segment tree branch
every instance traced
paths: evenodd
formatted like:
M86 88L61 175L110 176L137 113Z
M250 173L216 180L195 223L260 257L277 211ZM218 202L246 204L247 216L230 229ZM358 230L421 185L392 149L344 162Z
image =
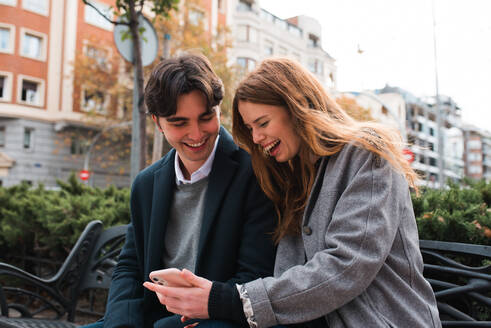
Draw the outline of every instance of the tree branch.
M110 19L95 6L87 0L82 0L82 2L88 6L92 7L94 10L106 20L114 25L125 25L129 26L129 23L125 22L122 22L114 21Z
M139 3L138 7L139 6L140 7L138 11L137 11L139 15L141 15L143 11L145 0L140 0Z

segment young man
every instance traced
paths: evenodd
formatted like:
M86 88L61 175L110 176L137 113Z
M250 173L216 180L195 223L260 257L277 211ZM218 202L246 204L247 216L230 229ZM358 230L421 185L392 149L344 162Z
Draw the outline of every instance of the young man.
M103 322L104 327L159 327L182 326L178 316L174 316L160 304L155 293L143 288L143 282L148 281L150 271L168 268L187 269L203 277L232 284L241 283L272 274L274 261L274 250L271 233L274 229L275 216L272 205L260 189L254 176L248 154L237 146L228 132L219 124L219 105L223 97L223 85L212 69L208 59L199 55L185 55L178 58L163 61L153 71L145 89L145 101L154 121L173 148L167 155L140 173L133 183L131 195L131 222L119 262L114 272L105 316Z

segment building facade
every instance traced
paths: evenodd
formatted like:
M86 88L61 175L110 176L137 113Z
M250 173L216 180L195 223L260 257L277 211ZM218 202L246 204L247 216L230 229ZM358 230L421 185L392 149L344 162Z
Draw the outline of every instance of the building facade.
M440 96L439 106L442 116L441 128L439 129L435 98L419 98L400 88L387 86L382 89L375 91L379 95L398 93L404 98L406 109L405 128L409 147L414 156L412 167L422 176L421 185L436 188L440 186L440 177L441 171L444 182L448 179L459 181L464 175L463 145L464 143L461 119L461 110L450 97ZM439 130L442 141L442 149L439 149ZM443 167L439 167L439 158L443 158Z
M464 156L465 166L465 175L476 180L484 179L487 181L491 181L491 133L488 132L471 125L465 125L463 129L464 130L465 150Z
M232 32L234 43L229 55L230 62L239 66L246 70L251 70L263 59L276 56L289 57L296 60L313 73L324 86L332 90L336 89L337 73L335 61L322 47L322 40L321 25L315 19L305 16L299 16L286 19L282 19L260 7L260 1L254 0L229 0L227 6L227 23Z
M104 56L116 50L112 40L112 25L99 16L95 10L86 6L80 0L0 0L0 183L6 187L25 181L29 183L43 183L48 187L56 187L56 179L65 179L73 171L77 172L82 168L84 156L83 138L75 136L86 135L93 129L86 121L85 111L96 111L104 112L112 102L101 93L89 93L73 78L74 63L78 54L84 53L104 64ZM120 174L123 170L114 175L102 165L94 165L94 180L97 185L105 185L109 180L118 185L128 185L128 174ZM93 2L98 9L108 13L113 0L98 0Z

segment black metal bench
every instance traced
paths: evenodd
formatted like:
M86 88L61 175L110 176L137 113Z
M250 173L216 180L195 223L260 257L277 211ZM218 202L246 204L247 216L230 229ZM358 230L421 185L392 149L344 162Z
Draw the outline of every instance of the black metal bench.
M93 305L94 298L90 300L85 308L77 307L80 295L88 290L89 295L95 289L109 289L112 272L117 262L117 258L124 242L127 226L125 225L113 227L103 230L102 221L95 220L89 223L84 230L66 259L56 274L48 279L41 278L11 265L0 262L0 327L56 327L65 328L78 327L73 323L77 312L87 313L102 316L104 313L98 313Z
M434 290L443 327L457 327L461 328L472 327L491 327L491 246L476 245L459 243L424 240L420 240L420 247L424 262L424 275ZM483 261L488 261L484 265Z
M82 309L77 307L79 297L82 292L96 288L109 289L112 273L117 261L117 257L124 242L127 226L114 227L103 230L101 221L92 221L87 226L58 272L52 278L42 279L5 263L0 263L0 327L10 328L15 327L27 327L66 328L77 327L73 323L76 312L102 314L97 312L91 307ZM432 286L437 300L443 327L491 327L491 246L476 245L425 240L420 240L420 247L424 260L424 274ZM20 279L20 288L4 284L5 277L15 277ZM483 265L482 260L489 260L489 264ZM60 320L66 316L67 321Z

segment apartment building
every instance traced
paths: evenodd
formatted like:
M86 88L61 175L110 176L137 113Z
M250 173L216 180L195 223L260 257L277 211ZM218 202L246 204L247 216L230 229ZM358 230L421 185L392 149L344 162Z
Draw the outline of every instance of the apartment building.
M483 130L471 125L464 125L463 130L464 130L465 148L464 158L465 164L465 175L476 180L484 179L487 181L491 181L491 133Z
M83 53L93 57L101 65L105 65L106 55L116 51L112 39L112 25L99 16L95 10L86 6L79 0L0 0L0 183L5 186L14 185L23 181L34 184L43 183L48 187L56 187L55 179L65 179L72 171L76 172L82 168L86 143L91 141L86 138L94 130L93 125L87 124L85 110L103 113L115 102L102 92L86 92L82 84L74 80L73 67L77 55ZM120 174L104 168L104 163L93 164L93 177L96 185L105 185L110 182L119 185L128 185L128 174ZM92 3L103 12L108 12L113 0L98 0Z
M405 128L407 132L407 142L411 145L410 150L415 154L412 166L423 178L421 183L426 186L435 188L439 187L439 178L440 170L438 163L440 157L438 135L438 126L435 97L419 98L407 91L397 87L386 86L382 89L374 91L379 95L396 93L402 96L405 102L406 110ZM442 114L442 124L441 129L443 145L441 152L444 159L443 164L443 173L444 181L451 179L457 181L461 179L464 174L463 147L464 141L461 126L461 109L457 105L450 97L440 96L439 108Z
M227 23L231 28L234 39L234 44L229 57L230 61L240 66L245 70L251 70L263 59L273 56L284 56L292 58L298 61L318 78L323 85L329 89L336 89L337 73L335 61L322 47L322 41L321 24L314 19L306 16L298 16L286 19L282 19L260 7L260 1L254 0L229 0L227 8Z

